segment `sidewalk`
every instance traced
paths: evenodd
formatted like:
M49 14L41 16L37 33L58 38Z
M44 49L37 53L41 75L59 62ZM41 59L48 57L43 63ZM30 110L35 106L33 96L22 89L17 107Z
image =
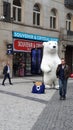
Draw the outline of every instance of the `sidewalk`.
M9 85L7 80L5 86L5 87L1 85L2 79L0 79L0 117L0 130L73 130L73 92L72 88L73 80L70 79L68 85L68 89L67 100L65 101L60 101L59 99L58 90L51 89L47 89L45 90L45 94L35 94L31 93L32 88L33 84L33 81L42 80L42 77L25 77L23 78L14 78L12 79L13 85Z

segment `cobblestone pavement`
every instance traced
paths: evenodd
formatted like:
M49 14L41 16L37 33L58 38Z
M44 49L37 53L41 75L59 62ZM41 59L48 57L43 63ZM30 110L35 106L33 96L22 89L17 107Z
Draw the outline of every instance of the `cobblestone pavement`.
M59 96L57 90L54 95L50 101L48 101L48 103L40 115L37 121L34 125L32 129L33 130L73 130L73 81L71 80L69 80L68 86L67 99L65 100L59 100Z
M13 85L9 85L7 79L5 85L6 86L3 86L1 85L2 79L0 79L0 130L73 130L73 84L73 80L69 80L68 87L67 99L64 101L60 101L59 98L58 90L52 89L47 89L45 90L45 94L35 94L31 93L32 88L33 84L33 81L42 80L42 77L26 77L22 78L14 78L12 79Z

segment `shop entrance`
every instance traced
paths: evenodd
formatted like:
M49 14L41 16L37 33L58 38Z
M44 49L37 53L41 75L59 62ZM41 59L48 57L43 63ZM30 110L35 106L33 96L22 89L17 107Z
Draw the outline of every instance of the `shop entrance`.
M71 73L73 73L73 46L67 46L66 49L65 58L67 63L70 67Z
M42 73L40 67L41 62L42 58L42 48L38 48L36 49L34 48L30 51L32 52L14 52L13 57L13 76L20 77L22 77L30 75L40 75Z
M13 76L23 76L30 75L34 75L38 74L38 76L41 72L40 67L42 55L42 42L28 40L22 39L14 39L13 44L13 52L14 50L13 59Z
M43 72L41 72L40 64L41 66L42 54L42 48L33 48L31 51L31 73L34 74L39 75Z
M26 75L30 75L31 73L31 53L29 52L30 53L22 52L14 52L13 59L13 76L20 77L22 77Z

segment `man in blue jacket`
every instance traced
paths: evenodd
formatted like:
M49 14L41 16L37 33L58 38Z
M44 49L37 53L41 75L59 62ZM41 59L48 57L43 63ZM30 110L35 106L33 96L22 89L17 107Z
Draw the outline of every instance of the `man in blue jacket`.
M66 99L67 87L67 81L70 75L70 71L69 67L66 63L63 57L61 60L61 64L59 64L57 68L56 73L57 78L59 78L59 89L60 101L61 99L65 100Z
M10 86L11 84L12 86L10 75L10 66L8 61L7 64L4 66L3 71L4 76L2 84L2 85L6 86L5 85L4 83L7 78L9 79Z

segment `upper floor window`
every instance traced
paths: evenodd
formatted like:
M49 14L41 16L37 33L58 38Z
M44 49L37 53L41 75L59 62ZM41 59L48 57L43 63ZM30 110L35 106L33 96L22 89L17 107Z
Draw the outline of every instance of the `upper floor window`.
M56 29L56 10L54 9L51 10L50 19L50 28L52 29Z
M35 4L33 8L33 24L36 25L40 25L40 9L38 4Z
M21 1L19 0L13 0L13 17L14 21L19 22L21 21Z
M66 19L66 28L67 30L71 30L71 14L67 14Z
M7 1L3 1L3 15L6 21L10 21L11 15L11 4Z

